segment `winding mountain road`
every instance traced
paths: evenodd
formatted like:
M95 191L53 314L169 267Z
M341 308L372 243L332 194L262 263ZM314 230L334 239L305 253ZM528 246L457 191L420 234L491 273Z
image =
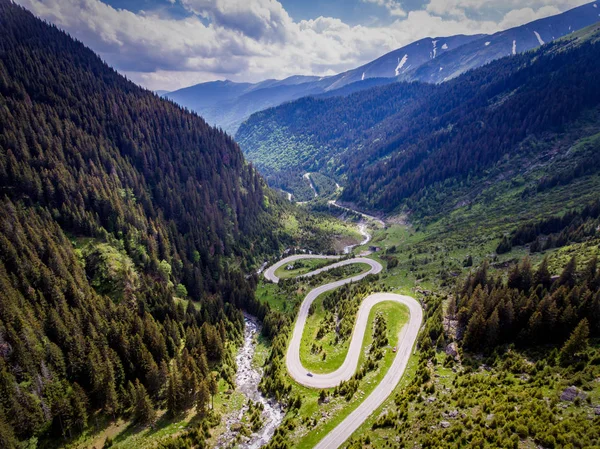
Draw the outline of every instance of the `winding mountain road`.
M341 382L350 379L356 371L370 312L373 306L383 301L395 301L408 307L410 313L409 322L400 330L398 350L390 368L382 380L367 398L348 416L316 445L316 449L338 449L384 401L391 394L402 377L407 365L423 319L422 308L414 298L391 293L374 293L364 299L359 309L347 356L340 368L330 373L308 375L308 370L304 368L300 360L300 344L311 304L321 294L351 282L356 282L371 274L376 274L382 271L382 265L374 260L360 257L341 261L300 276L308 277L336 267L358 263L368 264L371 268L367 272L320 286L310 291L302 302L294 327L286 358L286 366L291 377L304 386L315 388L333 388ZM273 282L278 282L279 278L275 275L275 271L280 267L296 260L313 258L324 259L334 259L340 256L296 255L285 258L266 270L264 276Z
M302 176L309 182L309 184L314 193L314 198L318 197L318 194L314 183L311 177L311 173L306 173Z

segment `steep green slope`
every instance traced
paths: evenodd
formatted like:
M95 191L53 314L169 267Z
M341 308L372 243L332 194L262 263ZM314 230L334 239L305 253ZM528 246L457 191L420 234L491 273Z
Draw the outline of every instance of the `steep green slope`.
M435 90L434 86L416 83L412 84L396 83L391 85L378 87L344 97L324 98L305 98L271 109L254 114L249 120L242 125L236 136L246 155L265 176L271 185L295 193L297 180L304 172L319 172L337 178L343 178L345 167L339 164L341 154L350 148L361 151L363 143L378 139L378 124L386 118L404 111L413 111L423 98L428 97L429 93Z
M238 131L238 137L245 152L275 185L281 185L295 173L318 170L341 181L346 186L341 200L357 204L363 208L389 212L406 208L423 216L445 211L466 201L471 203L478 192L465 189L465 185L492 182L496 164L501 164L515 176L525 167L509 163L526 154L536 159L542 154L562 155L581 138L594 134L598 120L594 112L599 100L595 81L599 69L597 59L600 48L591 36L596 32L593 27L568 39L544 46L539 51L502 59L439 86L429 86L400 84L372 89L354 94L346 98L304 99L256 114Z
M56 446L90 428L119 417L142 424L152 422L158 407L172 417L197 405L200 424L214 380L232 383L232 362L227 344L239 340L243 326L242 308L262 316L266 310L254 300L254 278L244 276L272 254L295 242L299 235L313 250L326 250L330 243L320 232L316 220L286 209L288 203L269 190L255 170L245 162L239 147L223 132L208 126L202 119L124 79L80 43L7 0L0 0L0 275L0 447L11 448L28 439L32 446ZM196 428L188 436L196 442L203 438ZM282 222L294 219L294 229L284 228Z
M561 44L549 45L539 52L504 60L473 72L450 84L449 88L431 97L425 109L415 116L399 121L400 126L394 126L395 135L380 145L373 145L360 160L348 155L349 175L348 189L344 193L345 199L359 202L367 206L390 211L402 204L412 206L430 193L436 195L447 193L466 180L484 179L495 165L528 152L534 157L551 146L559 154L564 154L576 139L595 133L598 121L596 109L600 93L594 81L600 72L600 66L597 61L600 48L597 44L583 43L566 51L557 51ZM436 206L443 206L438 200Z

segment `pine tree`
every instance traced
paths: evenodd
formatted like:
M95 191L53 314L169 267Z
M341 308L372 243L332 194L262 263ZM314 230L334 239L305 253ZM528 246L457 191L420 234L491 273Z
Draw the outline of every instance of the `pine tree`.
M482 314L479 310L471 318L468 323L467 328L464 335L464 346L471 350L477 351L481 348L485 334L485 320Z
M210 401L211 393L210 394L208 383L206 379L205 379L200 382L198 390L196 401L196 406L199 413L204 414L206 410L207 406Z
M214 397L218 392L218 384L216 379L213 373L210 373L208 377L208 386L211 397L211 408L214 409Z
M587 319L583 319L577 326L563 346L559 354L559 363L563 366L567 366L573 362L576 359L577 355L583 352L588 348L589 324Z
M556 286L568 286L566 287L571 288L575 285L577 264L575 255L573 256L564 268L559 278L556 282Z
M497 344L499 340L500 331L500 327L498 309L495 309L491 315L488 319L486 323L485 336L485 345L487 349L493 349Z
M182 385L181 378L178 366L177 361L174 361L170 371L168 382L166 399L167 403L167 409L170 415L174 416L181 411L182 407Z
M88 414L88 400L84 390L76 383L74 383L71 395L71 401L73 417L73 422L77 429L81 432L87 426Z
M156 413L153 407L153 405L145 387L136 378L135 387L135 406L134 417L135 421L141 424L148 424L153 423L156 417Z
M534 285L541 285L547 289L551 286L551 277L550 273L548 269L548 261L546 256L544 258L538 267L535 273L534 280Z

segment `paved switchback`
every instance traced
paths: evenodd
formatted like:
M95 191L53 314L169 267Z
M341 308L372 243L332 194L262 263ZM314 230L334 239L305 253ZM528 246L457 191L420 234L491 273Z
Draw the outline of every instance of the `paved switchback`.
M368 264L370 268L367 272L320 286L310 291L303 300L294 327L292 336L286 356L286 366L291 377L304 386L315 388L333 388L343 381L350 379L356 370L371 309L380 302L391 301L397 302L408 307L410 313L409 322L400 330L398 349L392 365L382 380L366 399L347 417L318 443L314 448L321 449L335 449L342 445L385 400L392 392L402 377L407 365L423 319L422 309L419 303L412 297L385 292L372 294L363 300L358 312L352 337L346 358L341 367L331 373L321 374L309 373L300 360L300 345L310 306L319 295L348 283L359 281L368 275L380 273L383 268L379 262L366 258L355 258L343 260L298 277L309 277L337 267L358 263ZM294 255L281 260L265 271L265 278L276 283L280 280L274 273L278 268L293 261L303 259L336 259L340 256L302 255Z

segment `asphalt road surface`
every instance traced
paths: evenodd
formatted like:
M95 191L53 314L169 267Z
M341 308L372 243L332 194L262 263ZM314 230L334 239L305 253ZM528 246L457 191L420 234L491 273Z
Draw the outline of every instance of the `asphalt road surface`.
M310 306L319 295L351 282L356 282L370 274L376 274L382 271L381 263L367 258L352 258L332 264L301 276L308 277L339 266L357 263L364 263L370 266L369 271L356 276L329 283L311 290L302 302L294 327L286 358L286 365L291 377L304 386L315 388L333 388L343 381L350 379L356 370L368 321L370 310L378 303L386 301L395 301L408 307L410 313L409 322L400 330L398 350L392 365L382 380L367 398L347 417L314 447L318 449L338 449L385 400L393 391L403 375L416 340L423 318L421 305L413 298L392 293L375 293L365 298L359 309L347 356L340 368L333 372L324 374L309 373L300 360L300 345ZM300 259L318 258L323 259L334 259L339 256L295 255L281 260L265 271L265 278L275 282L280 281L274 272L281 266Z

